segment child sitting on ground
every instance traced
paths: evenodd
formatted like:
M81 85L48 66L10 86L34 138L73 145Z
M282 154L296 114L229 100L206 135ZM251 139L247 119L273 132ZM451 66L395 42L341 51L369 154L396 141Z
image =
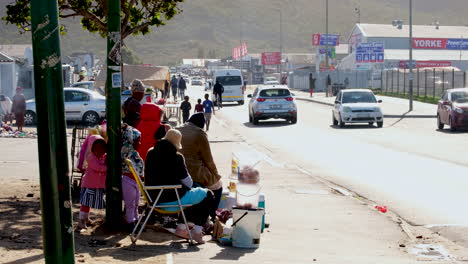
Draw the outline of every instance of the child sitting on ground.
M90 149L90 153L87 157L87 167L81 183L80 204L81 204L79 216L79 222L78 227L81 229L86 229L88 224L93 224L89 219L90 208L99 209L104 209L105 207L104 195L107 171L107 166L106 162L107 154L106 156L107 146L105 141L101 136L95 135L90 136L88 145Z
M181 104L180 109L182 110L183 122L184 123L188 120L190 115L191 105L189 101L189 96L184 96L184 100Z
M194 113L201 113L199 112L203 113L204 112L203 107L202 101L203 100L199 99L197 100L197 104L196 104Z

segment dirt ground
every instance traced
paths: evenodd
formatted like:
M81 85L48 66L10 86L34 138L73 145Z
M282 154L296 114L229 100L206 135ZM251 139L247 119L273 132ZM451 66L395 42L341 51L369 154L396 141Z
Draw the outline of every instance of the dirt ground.
M75 231L75 259L77 263L124 263L138 261L138 263L166 263L168 255L198 250L197 247L188 247L188 243L184 240L180 240L176 237L155 226L146 228L136 246L132 245L127 232L112 233L105 230L101 224L104 210L92 212L92 218L97 220L97 225L84 232ZM14 182L0 185L0 258L2 263L44 263L42 247L40 196L39 185L28 180ZM73 211L75 225L78 217L79 207L75 203Z

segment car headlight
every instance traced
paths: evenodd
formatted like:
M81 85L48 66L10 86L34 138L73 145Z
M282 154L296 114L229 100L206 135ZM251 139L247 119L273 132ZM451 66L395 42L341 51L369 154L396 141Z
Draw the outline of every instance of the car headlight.
M342 110L344 112L352 112L352 109L349 107L343 107Z
M463 114L464 110L458 107L454 107L453 110L458 113L461 114Z

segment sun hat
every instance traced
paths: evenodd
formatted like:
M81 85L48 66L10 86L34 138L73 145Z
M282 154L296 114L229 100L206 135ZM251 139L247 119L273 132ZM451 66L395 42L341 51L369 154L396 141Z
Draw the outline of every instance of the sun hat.
M133 80L133 81L131 85L131 92L133 93L137 92L144 93L145 91L144 85L142 81L138 79L137 79Z
M179 131L174 129L169 129L171 130L168 130L163 140L167 140L173 144L178 150L182 149L181 141L182 139L182 135Z

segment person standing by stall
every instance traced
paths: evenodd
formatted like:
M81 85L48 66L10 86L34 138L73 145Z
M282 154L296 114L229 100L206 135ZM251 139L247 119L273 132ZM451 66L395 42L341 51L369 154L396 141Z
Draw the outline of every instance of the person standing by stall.
M25 97L23 93L23 89L21 87L17 87L15 96L13 97L13 101L12 112L15 116L16 124L18 128L18 131L23 132L24 121L24 117L26 110L26 101Z

